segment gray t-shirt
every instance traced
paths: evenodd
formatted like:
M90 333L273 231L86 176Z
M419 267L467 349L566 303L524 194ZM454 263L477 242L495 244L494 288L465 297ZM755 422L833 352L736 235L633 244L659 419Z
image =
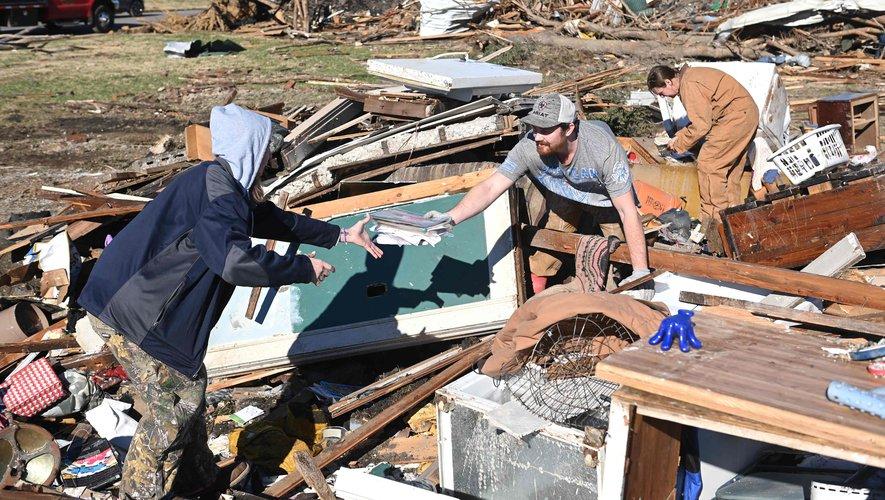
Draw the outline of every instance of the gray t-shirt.
M612 207L611 199L632 191L632 177L625 152L606 123L594 120L590 121L580 120L578 131L578 146L571 165L563 167L555 155L543 158L539 155L531 132L521 139L498 168L498 172L515 181L528 172L542 185L550 191L564 197L583 204L602 207Z

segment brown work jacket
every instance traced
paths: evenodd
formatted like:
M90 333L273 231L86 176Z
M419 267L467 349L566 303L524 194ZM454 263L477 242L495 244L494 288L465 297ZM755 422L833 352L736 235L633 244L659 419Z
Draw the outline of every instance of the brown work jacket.
M751 117L758 120L758 108L747 90L731 76L719 70L711 68L694 68L684 67L680 72L680 86L679 95L691 123L676 134L676 140L673 147L677 152L683 153L687 151L708 134L713 127L722 124L726 126L736 118Z

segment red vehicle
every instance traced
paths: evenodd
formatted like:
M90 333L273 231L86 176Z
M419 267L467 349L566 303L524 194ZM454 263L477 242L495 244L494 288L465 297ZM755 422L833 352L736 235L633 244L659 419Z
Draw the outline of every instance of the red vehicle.
M27 26L42 23L50 29L59 23L82 21L91 26L95 31L104 33L110 30L114 23L115 6L112 0L0 0L0 25L7 26Z

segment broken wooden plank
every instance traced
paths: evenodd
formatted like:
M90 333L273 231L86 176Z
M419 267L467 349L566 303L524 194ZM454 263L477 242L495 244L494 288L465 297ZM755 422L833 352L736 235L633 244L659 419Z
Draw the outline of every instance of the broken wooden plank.
M885 325L866 321L829 315L796 310L789 308L771 306L743 300L686 291L681 291L679 301L706 306L718 306L722 305L745 310L757 315L771 318L788 320L813 325L828 327L851 332L863 333L885 337Z
M347 122L328 131L309 139L308 142L311 144L315 144L320 143L337 134L368 120L373 116L369 113L365 113L352 120Z
M885 289L866 284L773 267L718 258L673 252L654 248L648 248L649 266L655 269L662 269L682 275L707 278L752 286L802 297L815 297L840 303L885 309ZM581 235L525 226L526 239L532 247L574 254ZM623 246L611 254L611 261L630 263L628 250Z
M144 205L139 203L138 205L125 206L121 207L86 211L73 214L68 214L20 221L10 222L0 224L0 229L8 229L25 227L35 224L43 224L50 225L63 222L70 222L80 220L122 215L141 211Z
M206 387L206 393L216 391L254 381L282 373L291 371L296 368L289 366L256 371L242 376L215 380Z
M480 183L494 173L494 168L481 171L460 175L408 186L399 187L347 198L298 207L291 209L300 212L310 210L314 218L320 219L336 215L342 215L363 210L367 207L380 207L396 203L403 203L436 195L451 194L465 191Z
M95 354L85 354L64 358L61 362L62 367L66 369L84 369L92 371L101 370L116 365L117 361L113 354L107 348Z
M468 355L463 357L401 399L390 406L355 430L348 434L339 442L327 448L314 458L316 463L320 469L330 464L363 443L367 439L381 431L389 424L432 395L438 389L472 368L475 363L489 353L492 336L482 340L482 347ZM288 475L281 480L265 489L264 494L277 497L289 494L305 480L298 471Z
M18 342L8 343L0 343L0 353L20 353L43 352L50 351L56 349L65 349L78 348L79 345L74 337L63 337L62 338L34 341L26 340Z
M613 294L618 293L636 288L636 287L651 281L665 272L663 269L657 269L647 275L633 281L629 283L619 286L609 292Z
M197 124L190 124L185 129L185 145L186 159L190 161L200 160L205 161L211 161L216 158L212 151L211 134L209 127Z
M343 397L337 402L328 406L328 412L332 418L336 418L378 399L412 382L444 368L455 362L460 357L468 355L475 350L479 348L480 344L476 344L465 349L460 346L453 348L391 375Z
M627 137L616 137L619 143L628 153L632 151L633 152L644 160L646 164L657 165L665 162L663 160L654 156L639 143L635 138Z
M41 341L47 333L63 328L67 325L67 319L65 318L30 336L23 342L34 343ZM10 364L15 363L24 358L27 355L23 353L11 353L1 357L0 358L0 370L2 370L9 366Z
M331 490L329 486L321 472L314 462L310 455L303 451L298 451L294 456L296 469L304 479L304 480L316 493L320 500L336 500L336 496Z
M283 149L283 160L287 169L291 170L297 167L311 154L316 150L319 145L310 143L309 139L349 121L362 113L362 103L337 97L294 128L286 137L284 141L292 145ZM274 183L269 189L273 189L278 184Z

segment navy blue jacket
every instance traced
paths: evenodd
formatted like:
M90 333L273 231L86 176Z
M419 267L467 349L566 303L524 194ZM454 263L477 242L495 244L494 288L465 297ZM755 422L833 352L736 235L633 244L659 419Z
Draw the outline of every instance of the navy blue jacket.
M78 300L82 307L134 343L154 358L191 377L197 377L206 353L210 330L216 324L236 285L274 287L312 281L314 274L309 258L303 255L282 256L266 250L264 245L252 246L249 236L308 244L329 248L337 243L340 231L338 226L281 210L268 201L255 206L234 177L225 160L198 164L180 174L123 229L104 250Z

